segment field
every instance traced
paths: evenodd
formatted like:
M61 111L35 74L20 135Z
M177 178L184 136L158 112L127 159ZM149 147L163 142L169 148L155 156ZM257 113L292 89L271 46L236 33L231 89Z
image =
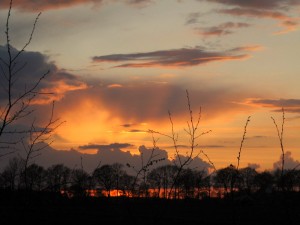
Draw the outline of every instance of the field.
M295 192L287 193L257 194L245 197L234 196L229 198L219 199L215 198L199 200L192 199L176 200L171 200L151 198L108 198L104 197L98 198L91 197L81 198L65 198L58 194L49 193L19 192L1 192L1 203L0 219L1 224L16 224L20 223L29 224L70 224L74 223L79 224L180 224L245 224L249 225L264 224L300 224L300 194Z

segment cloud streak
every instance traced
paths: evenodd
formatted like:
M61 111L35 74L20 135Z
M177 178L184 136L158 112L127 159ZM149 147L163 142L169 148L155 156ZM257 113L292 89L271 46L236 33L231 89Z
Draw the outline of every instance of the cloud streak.
M68 8L80 5L89 4L98 7L104 4L114 2L119 2L124 3L128 5L141 7L146 6L152 3L154 1L152 0L117 0L113 1L109 0L59 0L61 1L55 0L38 0L40 1L32 0L19 0L17 1L13 1L13 8L16 8L21 11L37 12L40 11L55 10L64 8ZM0 3L0 7L3 8L8 8L9 6L9 2L8 0L6 1L1 1Z
M99 150L106 151L118 149L122 149L126 148L133 147L133 145L126 143L113 143L108 145L104 145L90 144L77 147L81 150L97 149Z
M195 66L213 62L221 61L242 60L250 57L248 50L254 46L250 46L248 47L242 47L221 51L209 51L205 49L200 47L188 48L174 49L140 53L122 54L115 54L99 56L95 56L91 59L95 62L102 63L106 62L111 63L127 62L129 63L120 64L114 67L120 67L124 68L129 67L137 68L146 67L184 67Z
M251 8L271 9L286 9L286 8L291 6L300 5L300 2L296 0L268 0L266 1L260 0L216 0L199 0L197 1L202 1L213 2L222 4L230 6L235 6Z
M281 110L283 107L285 111L295 113L300 113L300 99L250 99L246 101L246 104L257 106L264 107L272 108L274 112L275 111L281 111Z
M228 23L223 23L217 26L208 27L200 28L196 28L197 33L204 36L221 36L230 34L234 33L234 30L241 28L249 27L251 25L247 23L240 23L226 22Z
M299 17L294 18L287 14L292 11L292 7L300 5L300 1L286 0L262 1L258 0L250 1L226 0L209 0L207 1L220 3L229 6L234 6L234 8L217 10L218 13L221 13L234 16L258 18L265 18L274 19L280 21L278 25L284 29L274 34L280 34L290 32L296 30L299 24Z

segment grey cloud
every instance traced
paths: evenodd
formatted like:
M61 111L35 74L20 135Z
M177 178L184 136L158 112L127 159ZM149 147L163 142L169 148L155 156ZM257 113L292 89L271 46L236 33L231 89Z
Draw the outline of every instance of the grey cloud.
M66 151L60 150L56 150L50 147L47 148L42 151L40 156L35 158L33 162L37 163L45 167L48 167L54 164L59 164L61 163L71 168L81 167L81 161L84 169L88 172L92 172L100 163L101 165L106 164L120 163L124 165L128 164L138 170L142 167L141 156L145 163L149 158L153 149L145 146L140 146L138 150L139 150L140 154L133 154L128 151L122 151L120 148L100 149L97 154L87 154L81 153L73 149ZM155 154L153 160L165 159L153 164L150 169L160 165L173 164L168 158L168 152L162 149L156 148L154 151ZM211 166L205 162L200 158L196 157L190 167L193 168L197 167L206 170ZM1 167L4 167L7 163L10 157L1 158ZM136 172L131 168L127 168L129 173L133 174ZM22 156L21 152L19 155ZM113 146L116 144L112 144Z
M134 129L130 129L132 130L129 130L129 132L133 133L146 132L145 130Z
M281 8L285 9L288 6L299 5L300 3L299 1L295 0L197 0L199 1L203 1L219 3L224 5L233 6L246 7L253 8L268 9Z
M285 14L281 12L277 11L263 10L259 9L245 8L232 8L230 9L226 9L218 10L218 12L231 15L238 16L244 16L262 18L269 18L281 20L286 20L290 18Z
M79 146L80 151L81 150L98 149L100 151L113 150L118 149L122 149L130 147L133 147L133 145L126 143L111 143L113 144L105 145L89 144L87 145Z
M261 168L260 167L260 165L255 163L248 163L248 167L255 169Z
M240 51L233 50L215 51L209 51L203 48L199 47L195 47L193 48L185 48L177 49L165 50L150 52L141 53L121 54L115 54L99 56L94 56L92 61L101 63L104 62L114 63L125 62L134 62L132 63L121 64L115 67L179 67L194 66L216 61L235 60L240 60L249 57L247 49L244 49Z
M119 125L126 128L128 128L132 126L134 125L132 124L122 124L124 125Z
M206 170L209 168L212 168L212 166L208 163L204 161L200 158L199 157L196 157L192 158L192 159L188 165L189 168L203 170L201 169ZM179 163L179 157L182 163L183 162L187 160L188 160L188 156L184 156L180 155L178 156L173 160L178 163Z
M32 12L51 10L55 10L63 8L67 8L85 4L90 4L94 6L100 6L105 3L111 3L118 2L125 3L129 5L138 6L145 6L153 2L153 0L114 0L116 1L108 0L38 0L40 1L32 0L21 0L17 1L13 1L13 8L16 8L22 11L34 11ZM8 8L9 4L9 0L5 1L1 1L0 3L0 7L3 8Z
M187 18L186 21L186 23L184 24L188 25L198 23L199 16L200 17L204 14L197 12L195 13L190 13Z
M256 135L258 136L253 136L249 138L254 138L258 139L262 138L266 138L268 136L264 136Z
M285 113L286 112L293 113L300 113L300 107L296 107L294 108L284 108ZM282 109L275 109L271 111L278 112L282 112Z
M154 0L126 0L127 3L131 5L144 6L145 6L152 3Z
M198 33L205 36L221 36L230 34L234 33L234 30L241 28L248 27L251 25L247 23L240 23L226 22L228 23L223 23L217 26L207 27L200 28L196 28L197 32Z
M274 108L273 112L274 111L278 112L282 111L282 109L283 107L286 112L296 113L300 113L300 99L254 99L250 101L250 104L254 104L266 107Z
M202 1L210 2L219 3L225 6L234 7L232 8L225 7L222 9L216 10L217 13L221 13L236 16L250 17L257 18L268 18L278 20L281 22L277 25L285 28L275 34L281 34L296 30L299 24L298 21L298 17L293 18L290 14L290 12L297 15L297 11L293 10L295 7L300 5L300 1L296 0L252 0L197 0Z
M43 75L49 71L49 73L39 84L39 85L35 91L45 93L53 93L50 95L41 95L37 97L33 103L39 104L48 103L52 100L59 100L63 97L65 93L71 90L76 90L86 88L86 84L81 81L75 75L71 74L59 69L53 62L49 62L47 56L37 52L24 51L19 57L14 68L13 73L15 73L15 81L13 85L12 90L13 97L19 96L25 89L29 89L35 85ZM5 64L8 60L7 46L0 46L0 58L2 59L0 62L1 69L0 76L0 80L4 88L9 86L5 77L8 73L8 69ZM1 87L0 91L1 95L0 100L4 100L6 95L6 89ZM18 50L11 46L11 53L13 57L18 53Z
M295 167L300 165L300 163L297 159L296 161L292 156L292 153L289 151L288 150L285 154L284 163L284 168L287 169L294 169ZM274 161L273 168L276 169L280 169L282 165L282 155L281 155L279 160L275 162Z
M279 107L300 107L300 99L258 99L256 100L252 100L252 103L266 105L266 106Z
M227 146L223 145L201 145L199 146L195 146L195 149L212 148L223 148ZM177 145L178 148L183 148L188 149L192 146L184 145ZM168 148L174 148L174 146L168 146Z

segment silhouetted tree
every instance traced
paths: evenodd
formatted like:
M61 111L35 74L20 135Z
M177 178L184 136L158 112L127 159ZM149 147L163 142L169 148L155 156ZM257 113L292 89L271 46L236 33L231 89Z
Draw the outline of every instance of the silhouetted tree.
M259 191L264 192L271 192L273 188L274 177L273 176L270 172L266 171L257 174L254 179L254 182Z
M277 169L274 172L274 182L276 185L277 189L284 191L292 191L298 186L299 182L299 170L289 169L285 169L282 175L281 170Z
M63 190L66 190L70 181L71 170L67 167L62 164L51 165L47 170L46 177L47 189L53 192L59 192Z
M18 157L14 157L10 159L9 158L9 162L7 166L6 166L1 174L1 178L2 182L1 186L6 189L14 190L18 188L20 184L20 179L24 166L24 160Z
M162 175L158 170L158 168L154 168L156 169L151 170L147 177L148 183L149 183L149 187L153 190L153 197L160 197L160 194L163 183Z
M147 178L150 171L150 168L155 164L164 160L166 159L164 158L159 158L159 154L156 154L156 150L159 148L156 145L157 140L156 140L153 135L153 131L152 133L153 147L150 151L150 153L148 157L144 157L144 153L142 148L139 148L141 163L141 165L139 169L138 169L134 166L127 163L126 166L133 169L136 175L134 181L133 180L131 191L132 195L136 195L144 194L148 195L148 191L149 185L147 182ZM138 186L138 190L136 190L136 186Z
M124 165L119 163L115 163L113 164L112 165L112 169L114 170L115 178L115 188L117 192L117 196L119 196L120 184L121 177L125 175L127 171L123 170Z
M131 175L128 175L126 172L121 175L123 176L120 176L119 181L119 187L123 194L124 195L128 197L130 196L132 189L131 190L132 186L133 182L134 184L135 178L135 177Z
M240 191L243 190L244 190L249 193L253 190L254 186L254 181L256 174L257 176L257 171L255 169L248 167L247 167L239 170L239 175L238 173L239 178L238 187Z
M27 168L26 173L26 182L25 179L25 171L23 171L22 178L22 183L23 183L26 190L30 190L39 191L43 190L45 186L45 182L46 172L44 168L43 167L36 164L32 164Z
M87 190L90 188L90 178L89 174L82 169L73 169L71 172L70 181L71 183L70 190L76 198L77 197L86 197L88 194Z
M220 169L216 171L216 175L214 177L214 181L217 186L222 186L224 189L225 193L228 193L229 190L231 194L236 183L237 179L237 169L232 165L229 166L225 168L221 169Z
M152 184L158 188L160 194L160 188L162 188L164 198L167 198L169 193L169 190L174 182L174 179L177 173L178 168L174 165L165 165L153 169L149 174L150 182ZM154 180L157 179L156 181Z
M195 172L193 171L189 168L185 169L184 168L181 174L178 179L178 185L182 190L184 199L185 198L192 198L194 197L195 185Z
M116 186L116 183L117 177L115 169L110 165L106 165L108 164L104 165L99 168L95 169L93 175L95 178L97 183L100 184L100 187L103 187L106 191L109 198L111 194L111 190Z
M195 197L199 199L200 197L204 197L205 194L202 194L206 191L210 192L210 176L207 176L207 172L203 170L197 171L199 170L195 170L193 174L194 178L196 192L196 196ZM209 192L208 194L210 194Z

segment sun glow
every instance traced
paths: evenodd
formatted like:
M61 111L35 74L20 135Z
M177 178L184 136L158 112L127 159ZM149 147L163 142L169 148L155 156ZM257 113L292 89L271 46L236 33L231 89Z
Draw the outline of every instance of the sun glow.
M69 144L76 147L83 144L95 142L107 142L109 143L114 141L114 132L110 132L114 124L121 124L120 119L114 116L103 107L96 106L91 100L86 100L79 103L76 108L72 109L63 113L62 118L67 118L66 123L57 129L57 133L65 138ZM59 143L56 144L59 145Z

